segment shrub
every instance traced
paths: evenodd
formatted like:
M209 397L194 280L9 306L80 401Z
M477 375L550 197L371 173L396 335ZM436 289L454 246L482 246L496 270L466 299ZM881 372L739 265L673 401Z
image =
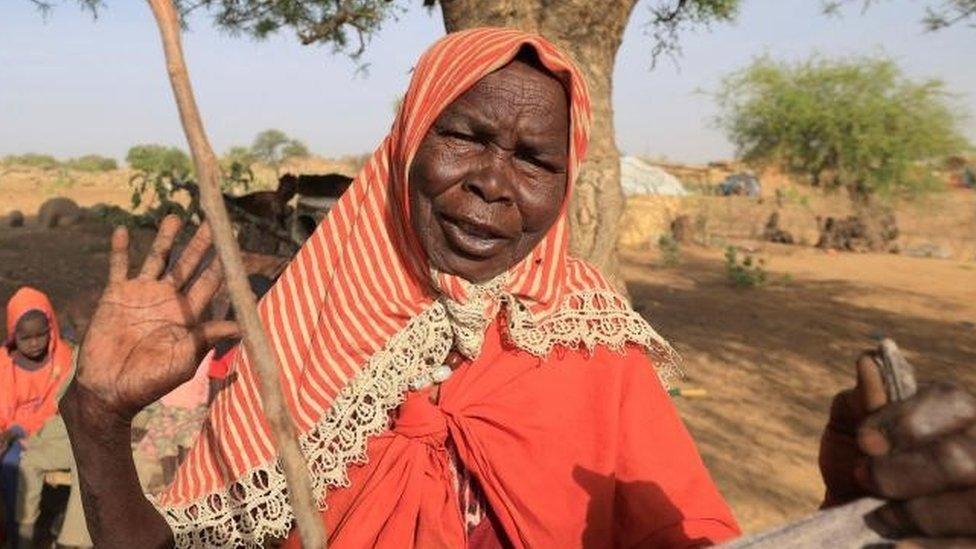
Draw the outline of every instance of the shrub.
M674 267L678 265L680 261L680 246L676 239L671 234L662 234L658 240L658 246L660 251L663 264L667 267Z
M118 169L118 164L115 159L95 154L89 154L76 158L70 159L64 162L64 167L68 169L87 172L104 172Z
M3 162L8 164L39 168L44 170L53 169L59 167L60 163L57 159L50 155L34 153L26 153L19 155L9 155L4 157Z
M765 260L747 252L740 260L739 255L739 249L735 246L727 246L725 253L725 266L727 277L734 286L742 288L758 287L764 285L768 278L768 274L765 268Z

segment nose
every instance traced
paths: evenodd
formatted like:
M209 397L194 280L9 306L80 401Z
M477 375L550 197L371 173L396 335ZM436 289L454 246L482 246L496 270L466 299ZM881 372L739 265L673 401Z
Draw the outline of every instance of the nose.
M515 191L512 176L505 167L503 159L495 159L480 170L467 178L462 185L463 189L478 196L486 203L500 203L507 206L513 204L515 200Z

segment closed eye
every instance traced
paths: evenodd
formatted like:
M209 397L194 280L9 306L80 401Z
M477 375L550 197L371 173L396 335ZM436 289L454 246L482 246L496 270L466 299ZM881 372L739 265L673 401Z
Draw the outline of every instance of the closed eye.
M561 171L560 167L551 162L545 160L529 151L523 151L516 153L517 158L534 166L553 173Z
M480 143L483 141L478 136L460 131L444 129L437 130L441 136L473 143Z

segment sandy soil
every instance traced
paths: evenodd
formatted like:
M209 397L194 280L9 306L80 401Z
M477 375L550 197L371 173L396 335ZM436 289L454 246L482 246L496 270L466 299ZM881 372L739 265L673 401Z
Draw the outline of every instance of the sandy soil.
M767 246L744 240L768 261L771 283L756 289L735 289L726 281L721 248L683 247L677 267L663 267L654 247L624 254L624 271L636 306L683 355L684 386L707 389L704 399L677 398L677 403L713 475L747 531L754 531L814 511L823 493L816 466L817 445L831 395L851 384L853 359L881 333L895 338L918 368L923 379L954 377L973 389L976 384L976 263L889 255L827 254L807 247ZM49 292L63 318L84 317L105 278L109 228L91 221L75 227L44 230L30 226L20 229L0 228L0 300L21 284L33 284ZM100 202L124 204L129 198L122 178L84 184L84 179L51 193L51 179L0 176L0 215L15 208L31 213L48 195L66 195L85 205ZM149 234L136 235L133 265L146 249ZM765 218L729 211L728 220L740 219L743 224L761 223ZM753 231L728 228L727 239L746 236Z
M819 435L825 424L831 395L853 383L853 363L860 350L872 347L876 335L893 336L916 366L922 380L954 378L973 390L976 382L976 264L888 255L828 254L810 249L768 246L759 254L766 258L772 281L763 288L737 289L727 283L721 249L684 250L680 264L674 268L661 268L651 253L626 255L624 270L633 299L642 312L681 353L686 377L679 385L707 389L704 399L675 399L713 475L746 531L755 531L812 512L820 502L823 490L816 464Z

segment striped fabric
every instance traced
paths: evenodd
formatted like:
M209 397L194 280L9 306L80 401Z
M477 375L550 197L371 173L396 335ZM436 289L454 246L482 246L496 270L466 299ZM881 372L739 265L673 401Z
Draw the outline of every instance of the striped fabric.
M585 82L568 58L542 37L514 30L483 28L451 34L437 42L420 58L392 130L357 176L352 185L299 252L258 308L278 358L287 404L300 435L320 501L324 505L326 486L344 484L346 461L361 458L364 425L377 423L365 415L385 413L375 395L403 392L406 380L397 378L392 387L373 387L391 378L373 368L398 368L400 357L386 348L397 334L417 328L418 319L431 318L433 304L442 299L462 306L473 299L474 286L455 276L431 272L410 227L407 194L407 176L412 159L431 124L443 109L481 78L507 64L525 44L536 50L543 64L564 82L571 103L570 184L575 178L587 146L591 108ZM208 422L169 490L157 502L175 530L178 543L224 545L260 544L265 537L285 534L291 522L272 439L260 408L260 398L254 372L245 356L236 363L237 380L215 400ZM510 305L517 302L531 326L560 315L563 308L579 308L596 293L602 295L595 307L629 308L594 268L567 257L568 233L567 200L557 221L541 243L503 278L502 292ZM493 317L501 305L494 298L483 314ZM330 449L336 445L353 449L353 455ZM559 339L536 338L551 348ZM343 440L325 445L329 436ZM339 471L329 478L323 471Z

